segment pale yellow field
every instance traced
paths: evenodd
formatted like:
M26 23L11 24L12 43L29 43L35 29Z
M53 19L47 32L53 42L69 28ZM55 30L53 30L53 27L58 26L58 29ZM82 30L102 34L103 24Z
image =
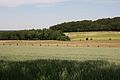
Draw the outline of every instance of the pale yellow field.
M77 39L77 41L82 40L86 40L86 38L92 39L91 38L94 40L109 40L110 37L112 40L120 40L120 32L113 32L109 31L107 32L76 32L64 33L67 35L71 38L71 40L75 41L74 40L76 41Z
M112 62L120 63L120 48L87 48L71 47L47 47L31 46L0 46L0 60L4 60L17 61L34 60L39 59L51 59L68 60L83 60L81 61L86 60L104 60Z

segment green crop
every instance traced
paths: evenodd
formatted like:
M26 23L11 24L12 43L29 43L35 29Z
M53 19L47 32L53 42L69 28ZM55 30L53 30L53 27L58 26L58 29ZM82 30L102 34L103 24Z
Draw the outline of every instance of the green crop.
M0 80L120 80L120 65L116 65L105 61L85 61L81 62L77 61L73 61L57 60L35 60L31 61L18 62L8 61L0 61Z

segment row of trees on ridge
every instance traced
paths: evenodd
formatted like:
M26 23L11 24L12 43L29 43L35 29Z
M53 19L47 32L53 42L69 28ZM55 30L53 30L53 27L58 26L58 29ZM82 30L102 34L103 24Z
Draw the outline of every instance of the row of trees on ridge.
M60 30L64 32L78 32L93 31L120 31L120 17L115 17L113 18L107 18L99 19L94 21L90 20L77 21L75 22L76 21L70 22L63 22L65 23L55 25L50 27L50 29L55 30Z

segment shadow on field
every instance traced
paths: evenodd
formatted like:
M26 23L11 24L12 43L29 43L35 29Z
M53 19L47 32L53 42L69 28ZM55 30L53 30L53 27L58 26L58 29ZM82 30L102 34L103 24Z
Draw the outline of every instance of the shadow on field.
M106 61L74 61L56 60L36 60L34 61L28 61L20 62L4 61L0 61L0 80L120 80L120 65L116 65L108 62Z

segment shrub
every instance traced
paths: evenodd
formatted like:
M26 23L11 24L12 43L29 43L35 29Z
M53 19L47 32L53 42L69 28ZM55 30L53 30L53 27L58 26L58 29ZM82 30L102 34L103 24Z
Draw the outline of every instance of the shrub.
M87 37L86 40L89 40Z
M94 40L92 38L89 40Z
M112 40L110 37L109 40Z
M57 38L57 40L66 41L70 41L70 38L67 36L61 36Z

